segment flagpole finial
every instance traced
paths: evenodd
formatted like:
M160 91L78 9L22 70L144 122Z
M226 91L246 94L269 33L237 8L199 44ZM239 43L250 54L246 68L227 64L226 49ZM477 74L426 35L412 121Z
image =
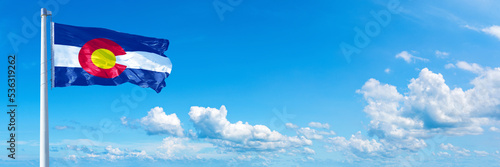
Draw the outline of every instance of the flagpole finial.
M44 16L51 16L52 12L51 14L51 11L49 11L45 8L41 8L41 15Z

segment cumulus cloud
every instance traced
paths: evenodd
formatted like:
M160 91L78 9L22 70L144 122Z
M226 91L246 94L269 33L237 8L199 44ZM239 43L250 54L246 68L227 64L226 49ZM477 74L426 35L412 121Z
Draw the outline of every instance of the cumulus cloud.
M474 87L464 92L461 88L451 89L446 85L442 75L433 73L425 67L420 73L419 77L411 80L408 86L409 92L403 95L398 92L395 86L381 83L374 79L368 80L362 88L356 92L363 94L365 99L368 103L364 110L372 120L370 122L370 134L378 136L380 138L388 138L409 139L409 137L418 138L426 138L437 134L456 135L481 134L483 130L481 126L497 119L499 114L498 107L500 104L500 78L500 69L489 70L482 75L476 78L471 82Z
M381 83L375 79L370 79L356 92L362 94L367 104L363 110L371 120L368 129L369 136L376 136L379 140L370 142L372 146L371 153L375 152L380 149L381 151L376 154L365 154L366 151L349 147L349 141L341 137L329 138L330 143L343 146L358 156L363 155L377 155L390 156L395 152L403 150L414 152L427 146L424 140L437 135L476 135L480 134L484 131L482 126L489 125L497 121L500 117L500 68L492 69L487 68L477 77L471 81L472 88L465 91L460 88L451 89L446 83L442 75L434 73L426 68L423 68L417 78L411 79L408 85L408 92L401 94L395 86ZM456 154L466 156L471 154L469 150L463 149L456 151ZM360 139L362 135L358 134L351 137L352 140ZM371 140L365 139L365 143Z
M399 53L394 57L399 58L401 58L402 59L408 63L415 62L416 60L425 61L429 61L429 60L424 58L415 56L411 54L407 51L403 51Z
M292 123L286 123L285 126L290 129L294 129L298 128L298 126Z
M161 134L165 134L177 136L184 136L183 132L184 130L181 126L181 125L180 121L175 113L168 115L163 111L163 108L159 107L155 107L148 112L148 115L140 119L140 124L142 125L149 135Z
M391 72L390 68L387 68L383 71L388 74Z
M241 149L246 149L259 151L264 150L278 150L284 148L299 147L312 144L312 141L304 137L290 137L279 133L279 132L270 130L267 126L261 125L251 125L246 122L244 123L240 121L233 123L229 122L226 117L228 113L224 105L220 109L192 106L189 113L190 118L198 132L198 138L205 138L209 141L217 145L238 150Z
M107 153L114 155L121 155L123 154L123 150L122 152L119 148L114 148L110 145L108 146L104 149L108 152Z
M164 138L162 144L159 148L164 150L163 151L162 150L163 156L165 159L169 159L173 157L174 157L174 153L184 150L187 148L186 144L188 140L188 138L187 138L168 137Z

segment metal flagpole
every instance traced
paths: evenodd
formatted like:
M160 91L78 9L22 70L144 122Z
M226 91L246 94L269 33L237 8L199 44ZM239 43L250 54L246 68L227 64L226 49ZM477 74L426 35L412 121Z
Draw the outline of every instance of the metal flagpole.
M43 8L41 10L41 57L40 80L40 167L49 167L49 147L48 124L48 98L47 91L48 93L47 80L47 43L46 36L47 38L46 29L46 17L51 15L51 12L46 10L47 9Z

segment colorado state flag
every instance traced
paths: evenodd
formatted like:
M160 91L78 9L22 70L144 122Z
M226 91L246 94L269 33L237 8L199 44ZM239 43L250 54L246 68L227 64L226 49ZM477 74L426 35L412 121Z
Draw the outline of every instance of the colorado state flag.
M161 39L146 37L118 32L111 30L100 28L81 27L52 23L52 38L53 60L52 64L53 68L53 77L52 86L57 87L99 85L115 86L127 82L138 85L145 88L150 87L159 93L165 85L165 79L169 76L172 66L169 58L163 53L168 49L169 41L166 39Z

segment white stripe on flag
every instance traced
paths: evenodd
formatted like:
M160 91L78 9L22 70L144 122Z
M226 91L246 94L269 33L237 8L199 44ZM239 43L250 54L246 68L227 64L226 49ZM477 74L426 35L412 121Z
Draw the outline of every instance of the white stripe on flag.
M131 51L126 53L126 55L116 56L116 63L124 65L128 68L137 69L141 69L159 72L165 72L170 73L171 71L172 65L169 58L153 53L141 51ZM53 59L54 66L61 67L74 67L81 68L78 58L79 50L80 52L81 47L71 46L66 45L54 44L53 48L54 50L54 61Z

